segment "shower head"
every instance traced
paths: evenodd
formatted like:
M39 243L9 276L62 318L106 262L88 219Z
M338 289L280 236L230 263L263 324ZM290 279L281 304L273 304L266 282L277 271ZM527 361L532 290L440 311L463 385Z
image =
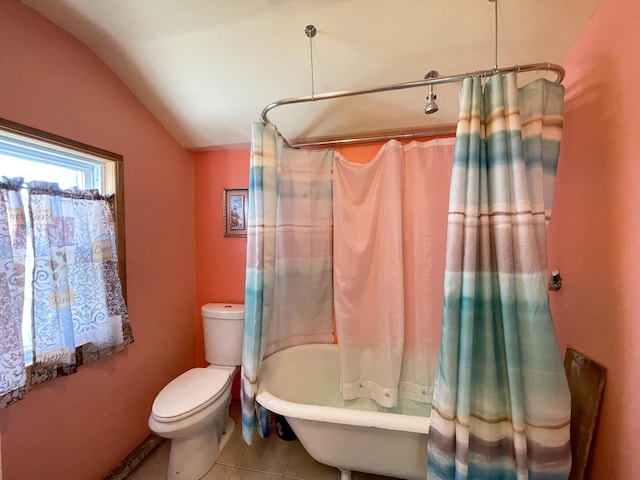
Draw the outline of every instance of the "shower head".
M437 112L439 108L436 102L436 95L433 91L433 85L429 85L429 91L426 98L425 114L431 114ZM425 79L435 78L439 75L437 71L430 71L425 75Z
M436 95L433 91L433 87L431 85L430 88L429 92L426 97L425 115L426 114L432 114L438 111L439 108L435 100L436 100Z

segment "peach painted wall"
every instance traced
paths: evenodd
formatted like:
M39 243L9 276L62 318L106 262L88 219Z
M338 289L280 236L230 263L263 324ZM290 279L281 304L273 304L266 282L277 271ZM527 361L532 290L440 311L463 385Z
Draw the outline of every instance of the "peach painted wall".
M181 147L103 62L82 43L16 0L0 0L0 116L27 125L124 155L128 302L131 322L136 340L125 352L82 367L76 375L55 380L34 388L26 399L0 412L3 477L8 480L82 480L102 478L149 434L147 420L154 397L169 380L193 365L195 280L193 170L192 154Z
M196 270L195 343L196 360L199 365L205 364L201 322L199 309L202 304L210 302L244 302L245 261L246 257L246 238L227 238L223 236L222 198L224 188L248 188L249 178L250 146L239 147L204 151L194 153L196 253ZM351 161L362 163L369 162L376 154L383 143L377 142L368 144L345 146L336 149Z
M572 347L608 367L608 375L600 421L596 434L589 479L640 479L640 463L637 459L640 424L640 383L637 369L640 364L640 136L640 65L637 52L640 48L640 4L635 0L604 0L563 62L567 72L564 130L549 241L550 269L559 269L565 281L560 291L551 294L552 310L558 329L560 345Z
M202 325L199 310L201 305L210 302L244 302L245 263L247 242L245 238L227 238L223 236L223 188L248 188L249 179L250 145L225 148L194 153L196 253L196 277L195 340L196 361L198 365L205 365ZM381 144L370 144L362 147L345 147L340 151L356 161L365 162L373 157ZM239 389L237 383L233 390L234 397L239 398Z
M194 153L195 207L196 292L195 319L195 343L196 361L198 365L205 365L202 325L200 315L200 308L204 303L219 302L244 303L244 293L246 250L247 243L246 238L223 237L223 188L248 188L250 152L249 146L242 147L214 150ZM237 387L233 394L237 397Z

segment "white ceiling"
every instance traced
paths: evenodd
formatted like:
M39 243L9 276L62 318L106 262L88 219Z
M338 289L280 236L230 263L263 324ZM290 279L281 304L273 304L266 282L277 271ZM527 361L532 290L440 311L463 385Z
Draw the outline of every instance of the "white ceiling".
M442 77L492 68L495 63L494 2L483 0L21 0L81 40L106 63L185 148L198 149L249 142L251 121L258 120L264 106L283 98L312 94L310 42L313 50L314 94L421 80L428 71L437 70ZM281 107L268 115L288 139L312 138L455 124L459 84L436 86L440 111L433 115L423 115L427 87ZM507 0L498 2L498 67L541 62L560 63L601 0ZM310 41L303 32L307 24L315 25L319 33Z

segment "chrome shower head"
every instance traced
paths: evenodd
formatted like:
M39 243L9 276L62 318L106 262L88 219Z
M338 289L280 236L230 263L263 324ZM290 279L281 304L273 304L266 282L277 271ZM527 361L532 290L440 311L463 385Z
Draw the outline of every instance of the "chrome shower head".
M433 85L429 85L429 91L426 98L425 114L431 114L437 112L439 108L436 102L436 95L433 91ZM425 75L425 79L435 78L439 75L437 71L430 71Z
M426 97L425 115L426 114L431 114L436 112L440 109L439 108L435 100L436 100L436 95L433 91L433 87L431 85L430 88L429 92Z

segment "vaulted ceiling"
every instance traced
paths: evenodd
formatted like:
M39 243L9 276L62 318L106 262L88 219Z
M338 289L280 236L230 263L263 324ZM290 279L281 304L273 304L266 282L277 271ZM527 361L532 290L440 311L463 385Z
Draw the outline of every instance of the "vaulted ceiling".
M542 62L560 63L592 15L601 0L516 0L494 2L484 0L83 0L21 0L82 41L106 63L185 148L196 149L225 146L248 142L251 122L259 119L264 107L278 99L421 80L432 69L445 76L493 68L496 63L495 15L497 11L497 66L502 67ZM279 107L268 115L288 139L303 139L415 128L429 128L456 123L459 83L435 86L440 112L424 116L426 87L334 100ZM314 25L318 33L311 39L304 34L306 25Z

